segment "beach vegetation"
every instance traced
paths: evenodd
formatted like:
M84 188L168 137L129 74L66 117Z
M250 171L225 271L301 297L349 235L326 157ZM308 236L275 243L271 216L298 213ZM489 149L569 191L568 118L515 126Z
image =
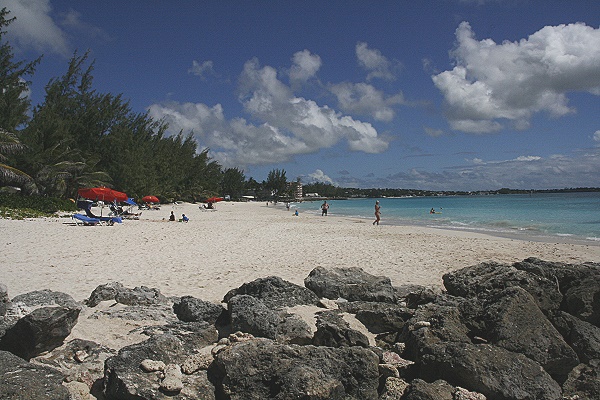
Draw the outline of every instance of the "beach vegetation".
M222 193L228 195L233 199L239 199L243 195L246 184L246 178L242 169L236 168L228 168L223 171L222 181L221 183Z
M59 212L71 212L76 211L76 206L74 202L68 199L57 198L6 193L0 193L0 218L6 218L17 219L41 217L46 216L52 216Z
M26 78L34 74L36 66L41 62L41 56L32 62L19 61L15 61L12 46L5 40L6 29L16 18L9 18L9 11L5 8L0 9L0 127L8 131L13 132L28 121L28 113L30 108L29 87L30 81Z
M150 193L169 201L181 200L196 201L208 193L219 193L222 177L221 166L208 156L208 149L198 152L196 142L191 134L165 135L168 125L162 121L155 121L145 113L133 113L128 103L120 95L102 94L93 89L93 63L88 63L88 54L79 55L75 53L69 63L66 73L61 77L52 79L46 87L46 95L44 101L34 108L31 120L19 135L28 150L18 158L19 166L32 177L41 195L76 199L78 189L84 187L104 186L117 188L132 197L140 198Z
M30 187L30 184L33 180L28 174L8 164L7 160L9 155L24 151L26 148L20 141L16 135L1 128L0 129L0 183L7 185L18 185L26 187Z
M268 174L268 176L264 186L266 190L270 191L273 201L277 202L280 198L285 197L289 195L287 182L286 171L282 169L272 169Z
M29 82L26 77L33 74L40 58L31 62L15 61L12 48L9 43L4 41L5 29L16 19L8 17L9 13L5 7L0 12L0 184L22 186L31 189L32 178L25 172L15 166L12 156L28 149L19 139L15 132L17 128L27 122L30 103L28 94L29 90Z

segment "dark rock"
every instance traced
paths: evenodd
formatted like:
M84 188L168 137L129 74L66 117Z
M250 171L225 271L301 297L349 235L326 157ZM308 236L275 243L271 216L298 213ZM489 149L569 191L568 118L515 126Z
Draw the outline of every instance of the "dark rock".
M346 346L356 346L369 347L369 340L364 334L351 328L349 324L344 320L342 316L335 311L324 311L317 313L316 331L313 338L313 344L317 346L339 347Z
M12 304L21 304L31 309L48 306L58 306L68 308L81 308L81 304L73 299L71 296L65 293L52 291L47 289L45 290L35 291L16 296L12 300Z
M410 384L409 388L405 397L402 398L405 400L454 400L454 394L455 388L443 380L438 380L431 383L426 382L420 379L415 379Z
M247 295L238 295L230 299L228 303L228 309L231 321L232 331L240 331L249 333L255 336L275 339L277 332L277 326L279 323L279 317L278 313L269 308L259 300L254 297Z
M571 286L564 295L564 302L566 305L566 311L582 320L590 323L600 328L600 273L599 275L589 277L571 285Z
M122 348L117 355L106 360L104 376L104 394L107 399L155 399L164 400L174 398L174 393L161 391L160 386L162 379L161 372L146 372L140 368L141 361L148 359L155 361L161 361L165 364L182 364L189 354L185 351L183 342L175 336L166 334L154 336L144 342ZM180 397L191 400L200 399L214 399L214 388L208 380L206 371L199 371L189 375L182 375L183 389L178 393Z
M433 302L440 294L439 291L436 291L431 288L422 287L417 290L414 290L406 294L404 298L407 305L407 307L414 309L421 305Z
M179 339L186 350L190 352L199 347L207 346L217 342L219 338L219 336L215 326L204 321L194 322L188 322L177 321L163 325L156 325L140 328L140 332L150 337L161 335L167 335L175 337Z
M595 360L589 364L580 364L572 370L567 380L563 385L563 394L565 398L578 399L600 399L600 360Z
M8 352L0 350L0 399L7 400L45 400L49 399L58 400L70 400L71 397L68 390L62 385L63 377L61 373L53 368L42 366L32 364Z
M211 324L215 324L217 320L225 310L220 304L216 304L189 296L185 296L174 303L173 308L174 312L181 321L188 322L206 321Z
M461 387L484 394L489 400L502 399L533 399L556 400L561 399L561 387L536 362L523 355L511 352L500 347L485 344L452 343L439 345L437 349L421 356L421 378L427 381L442 379L455 386Z
M422 306L416 310L414 315L406 324L399 340L406 343L406 347L403 354L410 359L419 362L424 354L430 353L437 349L438 345L456 342L459 343L471 343L470 333L469 329L464 322L458 307L452 306L437 305L432 303Z
M314 292L320 297L331 299L343 298L349 301L371 301L393 303L396 301L395 290L391 284L390 278L372 275L357 267L327 269L322 267L317 267L311 271L309 275L304 281L306 287Z
M370 332L377 334L387 332L397 332L401 331L406 321L411 318L414 312L404 307L395 304L374 302L339 302L339 309L348 313L355 314L356 318L365 325Z
M313 333L311 327L303 320L299 316L285 313L280 313L280 321L277 327L276 340L283 343L305 345L312 343Z
M69 295L64 293L47 290L41 290L27 293L16 296L11 302L5 303L6 307L5 315L0 320L0 337L2 337L6 331L15 325L17 321L29 314L34 310L41 307L56 306L77 309L81 309L81 304L77 302Z
M72 327L76 324L80 309L76 308L54 307L39 308L17 321L15 325L7 330L4 335L0 340L0 349L9 351L25 360L60 346L65 338L70 334Z
M97 286L88 299L83 302L90 307L96 307L101 301L113 300L121 304L132 306L163 305L169 304L169 300L161 294L159 289L142 286L132 289L124 287L120 282L113 282Z
M271 309L255 297L248 295L238 295L229 299L228 308L230 319L230 326L228 330L233 332L239 331L251 334L256 337L263 337L273 339L284 343L307 344L311 343L313 335L311 327L303 320L298 316L281 311Z
M409 294L413 293L424 292L422 291L433 290L429 288L421 285L407 284L406 284L398 286L394 286L395 295L398 300L401 300L407 297Z
M151 304L153 305L139 306L127 306L123 305L102 310L96 311L89 318L98 318L102 316L110 318L137 321L155 321L169 323L179 321L173 311L172 306L165 304Z
M118 292L119 292L125 289L123 285L119 282L111 282L106 284L97 286L91 294L89 298L83 302L89 307L96 307L99 303L103 301L114 300Z
M546 278L556 283L559 291L564 294L574 285L590 277L597 276L600 274L600 264L594 263L585 263L576 265L564 263L546 261L531 257L519 262L512 264L516 268Z
M161 294L159 289L155 288L149 288L145 286L140 286L133 289L125 288L117 292L114 300L119 303L132 306L143 305L163 304L167 302L166 297Z
M491 343L504 348L510 351L522 354L537 362L558 382L563 382L572 368L579 364L579 360L576 354L537 306L532 296L526 291L519 287L513 287L504 290L485 304L486 312L484 318L488 326L488 330L483 336Z
M4 316L6 314L7 306L10 302L9 296L8 295L8 291L6 285L0 283L0 317Z
M484 263L454 271L443 275L444 285L450 295L468 298L473 297L482 298L510 287L521 287L531 294L539 307L545 314L549 312L560 308L562 297L555 282L544 277L526 272L509 265L491 262Z
M359 347L332 348L310 346L282 345L266 339L257 339L232 345L218 353L209 372L220 396L231 400L296 399L328 400L377 399L378 373L378 357L370 350Z
M551 321L569 345L577 354L581 362L586 363L594 359L600 359L600 328L587 322L581 320L565 312L558 312L554 315L551 315Z
M106 359L117 354L115 350L110 349L91 341L79 339L75 339L49 353L34 358L29 361L35 364L42 365L54 368L62 373L66 382L81 382L86 384L90 390L99 379L103 378L104 372L104 363Z
M223 301L228 302L233 297L239 295L248 295L258 299L271 309L276 309L286 307L293 307L299 305L319 305L319 299L313 292L304 287L292 283L275 276L257 279L249 283L245 283L237 289L230 290L225 296Z

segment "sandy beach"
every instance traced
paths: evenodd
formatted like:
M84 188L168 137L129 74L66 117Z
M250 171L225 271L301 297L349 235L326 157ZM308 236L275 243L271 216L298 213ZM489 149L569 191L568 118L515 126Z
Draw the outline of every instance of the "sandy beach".
M280 205L267 207L265 203L244 203L220 202L217 211L202 210L195 204L163 205L160 210L145 210L139 220L129 220L114 226L75 226L70 217L21 220L0 219L0 283L7 285L9 297L35 290L48 289L67 293L79 301L86 298L99 285L117 280L127 287L145 286L158 288L166 296L190 295L206 300L220 302L226 292L256 278L275 275L300 285L311 270L317 266L328 267L357 266L372 274L389 276L394 285L408 284L441 285L441 277L446 272L485 261L512 262L531 257L567 263L600 262L600 246L563 243L547 243L495 237L472 233L410 226L373 225L368 221L350 218L302 213L297 217ZM171 210L180 218L184 212L190 219L189 223L167 221Z

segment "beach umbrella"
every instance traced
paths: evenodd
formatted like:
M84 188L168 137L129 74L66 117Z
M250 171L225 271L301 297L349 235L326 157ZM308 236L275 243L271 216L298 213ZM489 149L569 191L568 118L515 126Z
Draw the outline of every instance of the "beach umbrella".
M223 198L219 197L212 197L208 199L205 201L208 203L215 203L223 200Z
M158 203L160 202L158 198L155 196L147 195L149 196L144 196L142 199L143 202L148 203Z
M115 201L120 202L124 202L128 200L127 194L109 188L103 187L97 187L95 188L87 188L79 189L78 192L79 196L88 199L98 201L111 202Z

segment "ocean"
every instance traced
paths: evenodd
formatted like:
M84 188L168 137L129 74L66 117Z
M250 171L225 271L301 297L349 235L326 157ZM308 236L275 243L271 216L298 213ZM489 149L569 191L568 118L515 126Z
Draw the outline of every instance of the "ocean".
M430 197L330 200L329 215L346 216L374 220L374 200L380 200L382 224L399 225L419 225L437 228L472 231L529 240L552 241L572 241L600 245L600 192L579 192L575 193L558 193L554 194L540 193L517 195L438 196ZM320 215L320 206L323 201L305 202L292 204L302 212L308 212ZM429 214L433 207L437 214Z

